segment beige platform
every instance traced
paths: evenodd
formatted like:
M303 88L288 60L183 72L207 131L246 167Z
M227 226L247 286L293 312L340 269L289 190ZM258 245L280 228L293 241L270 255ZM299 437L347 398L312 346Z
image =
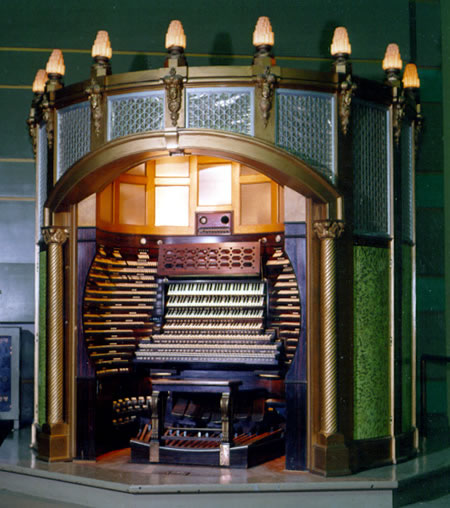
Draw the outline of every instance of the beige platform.
M129 449L113 452L102 457L96 462L47 463L36 459L35 454L29 447L29 429L11 433L0 448L0 490L0 503L3 492L11 503L19 492L24 498L28 495L48 501L48 506L70 507L71 505L114 508L119 506L134 507L200 508L267 507L306 507L325 508L342 506L347 508L404 506L414 501L433 498L448 492L450 480L450 449L436 452L399 465L380 468L346 477L328 479L306 473L285 471L283 458L246 470L232 470L220 468L131 464Z

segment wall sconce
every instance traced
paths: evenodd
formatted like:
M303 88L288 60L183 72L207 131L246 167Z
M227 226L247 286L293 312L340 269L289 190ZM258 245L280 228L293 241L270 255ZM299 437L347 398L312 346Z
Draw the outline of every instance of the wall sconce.
M165 67L182 66L187 66L187 62L184 53L186 46L186 38L182 24L179 20L172 20L169 25L165 40L165 45L169 55L165 63Z
M104 30L101 30L97 32L96 38L92 47L92 51L91 53L94 60L94 63L92 67L92 76L97 77L111 74L110 60L112 57L112 50L109 37L108 32Z
M269 18L265 16L262 16L258 18L253 35L253 44L255 47L253 62L255 64L257 59L268 58L270 59L269 65L270 65L275 63L272 52L272 49L274 45L274 35ZM263 64L265 62L258 62Z
M349 61L349 57L351 53L351 47L346 27L337 27L334 32L332 43L330 49L331 54L334 58L334 71L339 75L339 113L341 124L341 128L344 135L347 135L350 118L352 95L356 89L356 85L352 80L352 69Z
M400 54L398 44L392 43L387 46L384 58L382 64L383 69L386 75L386 83L392 88L393 124L393 130L395 143L397 147L399 146L402 122L405 112L405 97L401 87L400 73L403 65Z
M420 85L420 81L416 65L412 63L410 63L405 66L403 77L403 86L405 90L410 96L412 100L414 100L416 111L416 115L414 125L414 135L415 141L414 145L416 152L419 145L419 140L423 127L423 122L424 120L421 111L421 106L419 93Z
M403 87L406 89L420 89L420 82L416 65L413 63L408 63L405 67L403 78Z
M49 80L51 84L59 84L62 88L62 79L65 73L65 68L63 56L62 51L58 49L52 50L52 52L46 66L46 71L48 75Z
M335 60L334 66L335 65L336 72L341 73L347 73L352 69L348 69L348 60L351 53L351 47L346 27L337 27L334 32L332 43L330 49L331 54Z
M392 43L387 46L384 59L383 58L382 67L386 74L386 78L388 83L392 86L400 86L400 72L402 68L403 62L402 62L398 45L394 43Z
M32 140L32 144L34 155L36 155L37 143L37 126L40 119L41 109L41 105L48 79L47 73L43 68L37 71L32 87L34 94L27 122L30 136Z
M47 72L43 69L41 69L37 71L34 81L33 80L32 91L38 96L42 96L45 91L46 82L48 81L48 77Z

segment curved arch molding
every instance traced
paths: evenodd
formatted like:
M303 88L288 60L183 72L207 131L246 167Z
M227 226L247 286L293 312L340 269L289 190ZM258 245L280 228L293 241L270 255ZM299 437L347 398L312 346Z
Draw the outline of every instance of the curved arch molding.
M45 206L52 212L65 211L69 205L77 203L93 193L101 190L123 172L144 161L171 154L206 155L229 159L250 166L271 178L280 184L285 185L310 198L322 203L334 204L341 195L336 188L303 161L272 144L243 135L219 131L194 129L168 129L164 131L157 131L128 136L112 141L91 152L74 164L57 183L50 193Z

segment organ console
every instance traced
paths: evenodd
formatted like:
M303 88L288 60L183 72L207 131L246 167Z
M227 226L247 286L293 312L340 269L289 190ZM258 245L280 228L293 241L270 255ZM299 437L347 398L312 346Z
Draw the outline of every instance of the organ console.
M83 325L88 354L100 379L121 375L148 376L152 393L141 393L113 401L112 426L135 428L136 436L130 440L133 461L202 464L246 467L284 453L283 439L286 426L283 380L295 356L299 336L301 309L298 286L293 268L280 242L275 246L257 241L155 245L148 249L124 249L99 245L88 274L84 297Z

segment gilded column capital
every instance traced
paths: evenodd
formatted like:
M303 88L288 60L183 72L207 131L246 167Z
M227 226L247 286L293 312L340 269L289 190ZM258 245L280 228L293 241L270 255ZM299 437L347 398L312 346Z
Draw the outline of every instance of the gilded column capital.
M337 220L320 220L313 223L313 228L315 232L320 240L327 239L338 239L342 234L344 230L345 225L343 221Z
M68 238L69 234L69 229L65 227L58 227L53 226L47 227L42 228L42 232L44 240L47 245L52 244L58 244L63 245Z

